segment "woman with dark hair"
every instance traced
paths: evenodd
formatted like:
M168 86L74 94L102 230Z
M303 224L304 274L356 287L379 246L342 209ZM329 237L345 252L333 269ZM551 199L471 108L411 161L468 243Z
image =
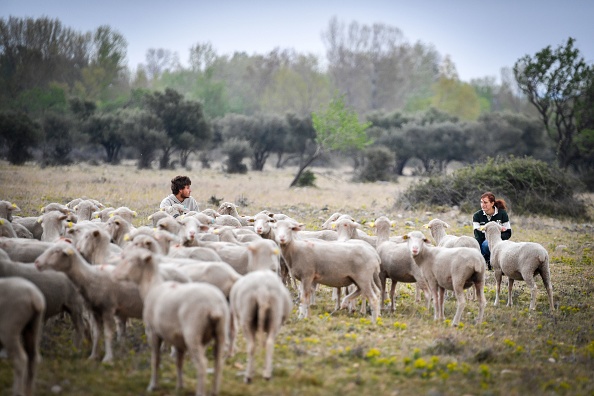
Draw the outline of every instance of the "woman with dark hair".
M496 199L494 194L491 192L486 192L481 195L480 201L481 209L474 213L473 218L473 223L474 235L481 248L481 252L487 264L488 270L492 270L490 262L490 252L484 232L480 228L490 221L495 221L502 226L502 231L501 236L502 240L510 239L512 234L510 221L506 209L507 209L505 201L502 199Z

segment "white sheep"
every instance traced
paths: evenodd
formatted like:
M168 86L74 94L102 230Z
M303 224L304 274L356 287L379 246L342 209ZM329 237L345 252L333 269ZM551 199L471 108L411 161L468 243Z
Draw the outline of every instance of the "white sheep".
M2 218L0 218L0 237L14 238L18 238L18 237L15 231L11 222L6 219Z
M43 232L41 236L42 241L50 242L54 242L63 236L64 236L66 228L66 223L67 215L62 213L58 211L50 211L38 217L38 221L41 225L43 229Z
M102 329L104 334L105 344L105 354L103 362L111 362L113 358L112 342L115 322L113 316L117 316L122 327L122 337L125 330L125 323L128 318L141 318L143 305L139 293L138 287L130 282L119 283L114 281L110 276L110 272L102 270L89 264L71 244L66 242L58 242L35 260L35 266L40 270L51 269L64 272L73 283L77 286L87 305L91 314L92 338L92 351L89 359L97 359L98 353L99 337Z
M427 238L419 231L412 231L403 237L407 241L409 250L415 262L421 269L431 291L434 302L434 319L445 319L444 310L444 296L445 290L453 290L457 301L457 310L451 325L458 326L466 303L464 289L473 286L478 297L479 311L476 322L479 325L482 321L486 301L484 296L485 270L484 260L480 252L473 248L462 247L454 248L448 248L432 246Z
M40 359L39 347L42 331L43 319L46 305L44 296L34 284L27 280L17 277L0 279L0 338L0 348L4 347L13 364L13 395L32 395L36 371L37 363Z
M390 240L390 230L392 223L388 217L384 216L379 216L372 225L376 229L377 239L377 244L376 248L381 260L379 278L380 276L382 295L382 301L385 301L386 291L386 283L387 279L391 279L391 288L389 293L390 301L390 312L394 312L394 296L396 288L398 282L409 283L416 283L418 289L422 290L425 295L428 308L431 300L430 291L426 281L421 270L414 261L409 251L408 246L404 241L399 243Z
M235 336L238 328L241 328L247 343L247 365L244 377L245 383L250 383L253 377L254 369L254 355L259 336L265 336L265 347L266 355L263 376L267 381L272 377L273 357L275 339L283 324L290 316L292 309L292 303L290 294L277 275L267 270L258 270L247 274L237 281L231 290L230 300L232 320L231 319L230 355L233 356ZM257 254L260 246L267 250L267 245L253 246L250 254ZM264 268L272 263L260 262ZM262 255L268 255L264 251Z
M93 213L92 215L92 219L98 219L102 222L106 222L110 218L110 214L116 209L112 207L107 207Z
M48 319L60 314L65 313L69 315L74 328L74 343L76 347L80 346L84 333L83 310L84 302L82 297L74 285L65 274L55 271L49 271L41 273L32 265L13 261L4 259L0 259L0 278L19 277L27 280L31 282L40 290L46 300L45 319Z
M436 218L431 220L430 222L424 225L424 227L429 229L432 236L435 242L436 246L451 247L469 247L478 249L480 252L480 246L475 238L464 235L460 236L450 235L446 234L446 229L450 227L446 222Z
M174 217L168 213L163 208L158 211L148 216L148 220L152 221L153 227L157 227L157 224L160 219L167 217Z
M18 224L24 227L32 234L34 239L41 240L41 236L43 232L43 229L38 221L38 216L30 216L26 217L14 217L12 221L13 225Z
M275 223L277 241L281 248L282 253L293 276L301 281L300 300L299 317L307 317L314 282L332 287L344 287L354 283L357 285L357 290L344 298L340 307L344 308L348 307L351 300L361 295L369 300L372 311L372 316L374 324L379 314L379 271L380 259L376 251L369 245L365 246L346 242L325 241L316 239L299 239L298 234L304 225L292 221L282 220Z
M71 210L65 205L59 203L53 202L42 207L40 211L42 213L46 213L50 211L58 211L62 213L67 215L71 213Z
M467 247L474 248L480 251L480 246L477 240L473 237L465 235L460 236L450 235L446 234L446 229L450 227L446 222L436 218L431 220L430 222L424 225L424 227L429 229L432 236L437 246L446 247ZM472 289L469 289L469 298L476 301L476 296L472 293Z
M48 248L54 244L50 242L45 242L35 239L10 238L4 237L0 237L0 248L6 252L12 261L27 263L31 263Z
M6 219L10 222L14 221L13 220L13 215L12 217L13 212L20 212L21 210L17 205L8 201L2 200L0 200L0 218L2 218Z
M245 226L248 225L248 218L244 216L239 215L236 205L230 202L225 202L221 203L218 209L218 213L221 215L229 215L235 218L240 222L241 226Z
M549 264L549 256L547 250L540 244L533 242L516 242L501 239L501 226L495 222L488 222L484 227L485 235L488 242L491 253L491 264L495 272L496 284L496 296L494 305L498 305L501 282L503 274L508 277L508 301L507 306L513 306L512 295L512 291L514 280L521 280L525 281L531 291L531 296L530 309L534 311L536 304L536 300L537 288L533 278L537 275L540 275L548 295L550 310L554 311L553 295Z
M158 372L161 345L164 341L175 348L176 356L177 378L176 388L180 391L183 387L182 370L185 352L188 351L197 370L196 395L205 394L207 362L205 354L207 344L214 340L215 369L212 390L214 395L218 394L222 376L224 352L229 330L230 313L226 298L218 288L207 283L188 283L164 282L157 269L158 265L153 258L153 254L144 249L134 247L124 251L122 261L111 275L118 280L128 280L138 284L144 304L143 319L148 342L151 348L151 378L148 388L149 392L158 388Z
M103 228L90 228L83 231L82 232L77 239L75 244L76 248L87 262L91 264L101 264L112 263L116 261L122 249L118 245L111 243L111 239L109 233Z
M129 223L132 224L134 218L137 217L137 212L125 206L121 206L112 211L109 215L109 217L118 216L120 216Z
M107 227L107 231L111 239L111 242L121 247L123 247L128 243L127 236L134 230L134 226L127 220L123 217L117 214L112 214L106 222Z
M83 199L79 202L72 208L74 213L77 217L79 221L86 220L92 220L94 213L104 206L99 204L95 200ZM68 208L70 206L67 204Z
M183 265L184 264L169 263L166 258L161 258L159 268L171 265L178 271L189 278L192 282L205 282L213 285L220 289L228 300L231 289L235 282L242 277L232 266L225 262L221 261L195 261L194 263Z

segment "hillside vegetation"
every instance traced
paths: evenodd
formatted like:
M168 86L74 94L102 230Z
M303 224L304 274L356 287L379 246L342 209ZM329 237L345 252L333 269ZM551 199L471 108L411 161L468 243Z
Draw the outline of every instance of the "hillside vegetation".
M592 224L572 220L516 213L516 202L508 195L511 206L512 240L538 242L546 248L551 258L551 273L556 311L550 312L540 278L536 310L528 311L530 293L523 282L516 282L513 291L514 306L506 307L507 289L502 286L502 304L494 308L495 286L493 273L488 272L485 293L487 302L483 325L475 326L476 302L468 301L460 327L451 328L456 301L450 297L445 304L446 322L434 322L432 309L425 309L425 302L415 302L414 284L399 284L395 313L384 312L378 323L371 323L369 315L334 310L330 287L319 286L309 320L298 320L296 309L276 340L273 377L269 382L262 380L263 354L258 352L256 377L250 386L243 383L246 356L243 335L238 336L239 353L225 362L221 395L499 395L569 395L594 393L594 305L594 234ZM238 203L240 214L254 214L263 209L286 213L304 223L307 229L318 229L326 218L335 212L349 213L370 233L374 232L365 225L383 214L398 223L392 235L401 235L412 230L420 230L430 237L422 225L437 217L449 223L448 234L472 235L471 215L444 203L416 209L397 207L396 202L418 179L401 177L397 182L351 183L350 176L337 171L313 168L317 187L287 189L294 170L267 171L228 175L213 169L191 171L177 170L138 170L134 165L104 166L74 165L65 167L45 168L29 165L15 167L2 162L0 166L0 198L18 204L22 216L37 216L41 207L51 202L65 203L80 196L94 198L112 207L127 206L139 212L134 225L150 224L147 217L156 210L161 199L170 193L169 180L178 174L188 174L192 180L192 193L202 208L213 207L217 199ZM87 342L80 351L72 345L70 322L58 318L45 325L42 343L42 359L37 376L36 395L145 395L150 373L150 354L141 320L132 320L128 338L115 348L116 361L110 365L87 360L91 348ZM161 364L161 388L154 395L175 395L175 361L164 352ZM12 368L7 359L0 359L0 396L10 395ZM196 373L189 359L184 366L185 386L182 395L194 394ZM469 202L469 208L478 209L478 201ZM212 367L212 351L208 351L209 367ZM592 214L591 205L584 208Z

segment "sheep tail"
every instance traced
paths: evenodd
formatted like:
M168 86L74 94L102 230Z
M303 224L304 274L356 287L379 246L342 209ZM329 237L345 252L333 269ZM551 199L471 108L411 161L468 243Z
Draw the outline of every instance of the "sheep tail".
M265 328L268 321L268 317L270 313L271 305L270 303L271 297L268 291L262 292L257 295L257 305L258 309L257 316L257 332L261 334L269 329Z

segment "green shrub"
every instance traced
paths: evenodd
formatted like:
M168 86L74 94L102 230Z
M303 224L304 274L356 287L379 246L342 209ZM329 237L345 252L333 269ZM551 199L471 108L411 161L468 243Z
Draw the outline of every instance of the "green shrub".
M425 182L410 186L396 201L396 206L413 209L458 205L463 212L474 212L479 206L480 194L490 190L498 198L504 199L508 205L508 210L518 214L529 214L580 219L587 217L587 204L575 196L585 187L579 180L554 165L530 158L499 157L494 159L490 157L486 162L462 168L451 175L432 177Z
M359 181L367 182L384 181L388 181L392 179L392 166L394 163L394 154L388 149L386 147L374 146L365 150L366 161L358 177Z
M316 178L314 173L308 170L305 170L299 177L296 183L297 188L298 187L311 187L315 186L315 180Z

